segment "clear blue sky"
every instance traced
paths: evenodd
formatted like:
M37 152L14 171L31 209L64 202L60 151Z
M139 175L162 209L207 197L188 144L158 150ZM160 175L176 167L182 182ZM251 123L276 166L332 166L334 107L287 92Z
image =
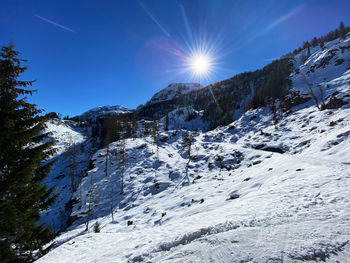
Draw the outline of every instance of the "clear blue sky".
M314 36L320 36L337 27L341 19L348 27L350 23L350 1L346 0L325 1L321 0L298 1L244 0L192 0L94 1L62 0L58 1L2 0L0 10L0 46L7 45L10 40L14 41L16 49L21 52L21 57L29 60L25 78L37 80L34 87L39 90L30 100L48 112L54 111L73 116L96 106L120 104L133 109L150 99L153 94L173 82L196 81L189 72L184 71L184 58L189 46L197 47L201 44L213 50L211 55L215 61L215 66L209 80L202 80L202 84L219 81L244 71L254 70L267 64L273 59L293 50Z

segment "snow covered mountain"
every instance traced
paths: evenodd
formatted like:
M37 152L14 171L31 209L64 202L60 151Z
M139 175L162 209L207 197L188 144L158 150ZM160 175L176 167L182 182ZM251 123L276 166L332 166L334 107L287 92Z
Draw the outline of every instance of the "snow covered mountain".
M91 120L95 119L99 117L104 117L114 115L122 114L126 113L130 113L132 110L126 108L126 107L118 105L112 106L108 105L106 106L101 106L91 109L76 117L75 118L82 120Z
M185 94L189 93L189 92L203 88L204 87L197 83L172 83L165 88L155 94L148 103L151 104L157 103L165 101L171 100Z
M188 106L190 105L184 105L184 101L183 98L188 94L203 89L203 86L197 83L172 83L157 93L144 105L136 109L136 111L140 118L146 118L150 119L155 118L160 118L170 112L175 110L180 107Z
M91 157L91 162L72 197L71 212L72 225L56 238L53 250L36 262L320 262L348 262L350 255L350 71L350 35L345 39L338 39L310 49L311 56L305 59L307 49L303 50L293 57L292 85L286 101L276 101L273 105L278 108L264 107L244 111L246 100L254 95L253 83L245 87L240 86L230 90L235 95L242 91L235 119L231 124L206 132L198 131L186 132L182 127L209 125L201 118L205 112L189 107L169 110L176 105L157 103L163 107L144 108L142 114L151 115L151 109L165 109L168 114L169 130L160 132L158 147L151 136L126 139L124 151L122 141L112 142L108 147L96 151ZM227 90L224 86L238 79L218 84L214 93ZM80 136L84 138L83 130L74 129ZM125 167L121 161L121 156L125 153ZM161 123L165 126L166 117L162 115ZM121 195L122 177L125 191ZM206 88L203 96L210 93L210 88ZM68 180L65 187L62 181L62 189L69 188ZM87 150L92 145L85 139ZM188 135L192 144L188 147ZM88 222L90 228L85 231Z

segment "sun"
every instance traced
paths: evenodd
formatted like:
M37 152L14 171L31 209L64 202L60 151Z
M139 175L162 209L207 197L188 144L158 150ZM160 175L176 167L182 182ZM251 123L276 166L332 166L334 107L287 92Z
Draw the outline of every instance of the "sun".
M210 69L211 64L211 60L210 59L207 55L203 54L196 54L191 57L190 64L192 71L197 75L204 75L208 73Z

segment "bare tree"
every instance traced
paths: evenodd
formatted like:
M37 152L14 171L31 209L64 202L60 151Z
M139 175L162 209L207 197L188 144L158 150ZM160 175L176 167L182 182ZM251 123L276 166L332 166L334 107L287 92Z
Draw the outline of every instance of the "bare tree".
M120 194L124 194L124 183L125 167L127 155L126 148L126 139L124 134L122 134L122 138L120 141L119 161L119 165L121 169L121 187Z
M306 76L302 73L301 74L305 83L308 85L309 89L309 93L314 100L317 108L319 109L317 110L321 110L319 104L318 98L317 97L313 91L312 87L312 83L309 83L307 80Z
M152 126L152 134L154 145L156 146L157 160L159 163L159 142L158 144L159 138L159 130L158 121L156 120L154 120Z
M85 225L86 226L85 231L88 231L89 229L89 222L91 217L93 213L93 207L94 191L93 176L93 172L91 172L90 175L90 188L87 194L88 198L89 196L88 207L87 216L86 220Z
M187 130L183 138L182 145L181 145L183 149L184 149L187 154L188 158L188 161L186 165L185 175L178 185L182 183L185 179L186 179L189 185L190 181L188 174L189 165L191 160L191 151L192 145L194 141L192 134L188 131Z
M114 196L114 190L113 183L114 182L110 181L110 188L111 186L110 193L110 210L112 218L112 223L114 220L114 198L113 200Z
M110 152L109 149L109 145L108 143L106 147L105 162L105 176L108 177L108 173L109 159Z
M319 87L320 92L321 104L321 110L323 110L327 107L326 106L324 99L324 93L322 88L320 84Z
M169 129L169 117L167 112L165 120L165 124L164 131L168 131Z
M76 190L76 186L75 179L78 163L78 157L77 159L78 149L76 143L74 140L71 140L69 144L70 146L68 151L67 152L69 160L69 165L67 166L69 169L69 173L71 184L71 191L72 197Z

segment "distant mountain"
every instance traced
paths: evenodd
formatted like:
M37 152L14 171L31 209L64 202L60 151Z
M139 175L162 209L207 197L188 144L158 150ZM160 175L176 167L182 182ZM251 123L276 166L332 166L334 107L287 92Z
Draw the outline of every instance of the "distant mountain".
M89 110L80 115L75 117L74 119L87 120L96 119L99 117L103 117L115 115L123 114L132 112L132 110L120 105L116 105L112 106L108 105L106 106L100 106Z
M171 100L180 96L188 93L194 90L198 90L204 87L198 83L172 83L165 88L155 94L148 103L151 104L167 101Z

